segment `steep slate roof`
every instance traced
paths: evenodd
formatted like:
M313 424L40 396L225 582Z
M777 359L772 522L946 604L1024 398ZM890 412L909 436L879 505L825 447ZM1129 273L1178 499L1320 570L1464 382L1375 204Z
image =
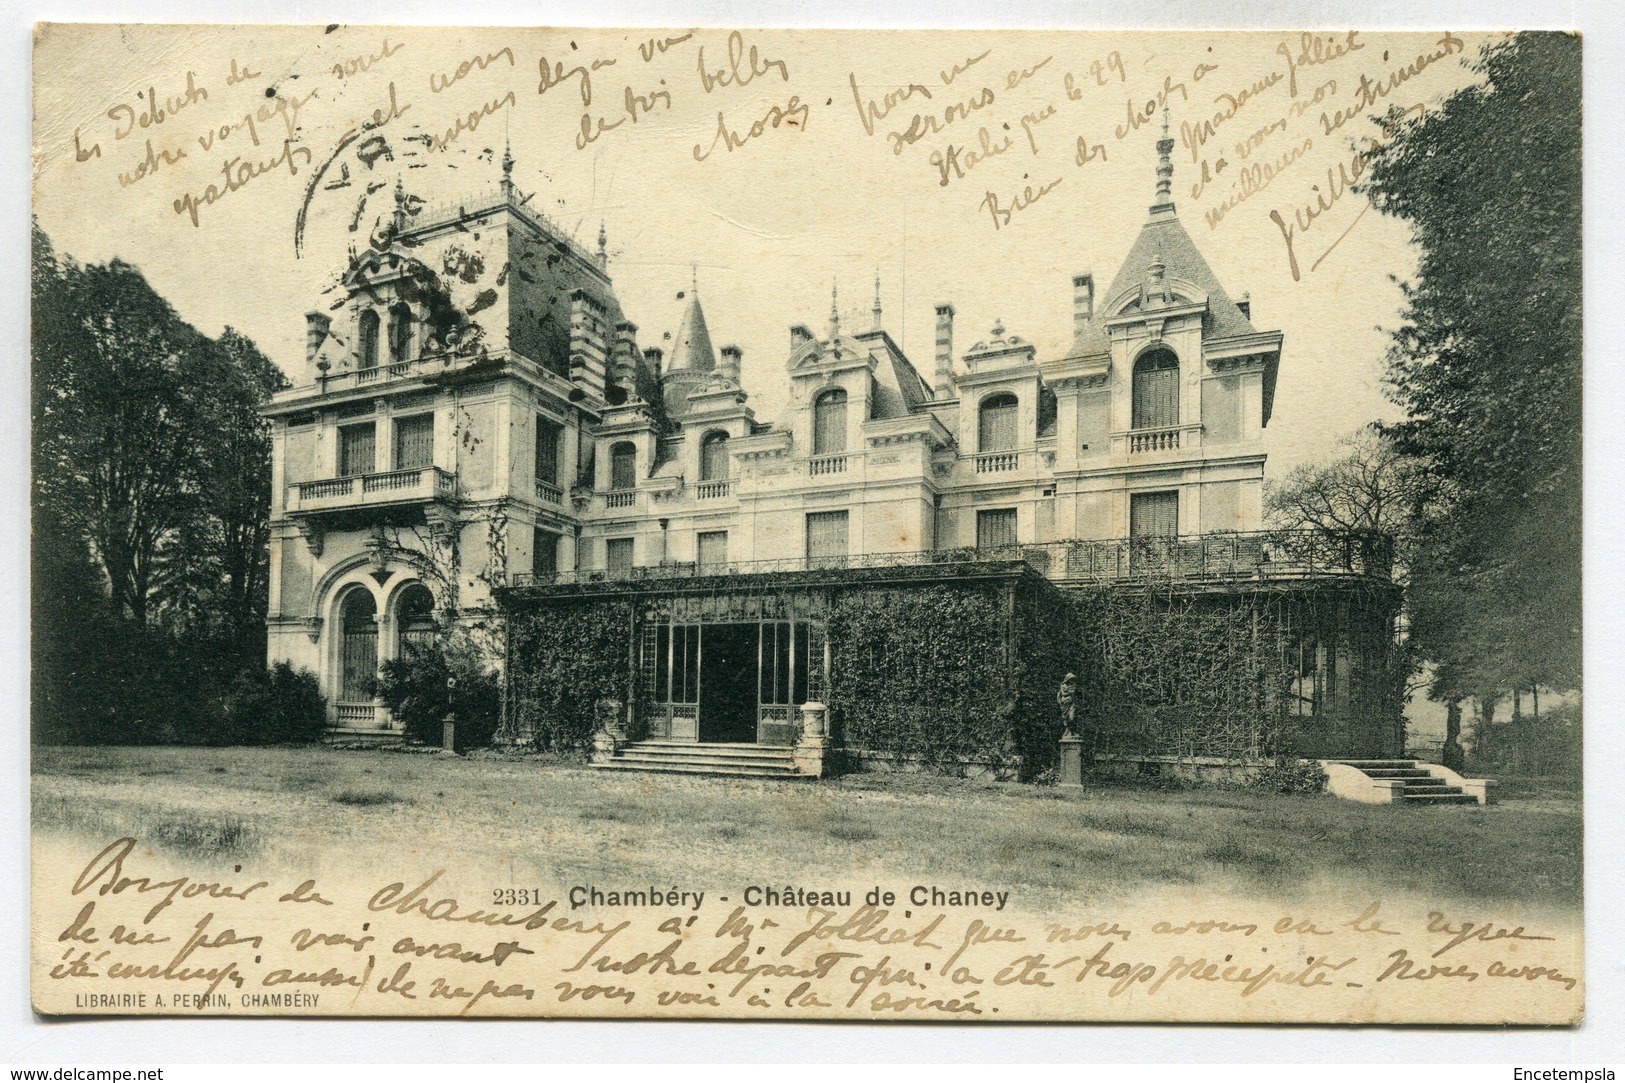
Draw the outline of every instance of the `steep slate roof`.
M716 358L697 292L691 290L688 304L681 319L667 372L683 371L706 372L714 371L716 367Z
M1105 331L1095 319L1084 321L1076 321L1071 355L1075 357L1090 357L1110 354L1110 340ZM1104 298L1096 297L1097 307Z
M1256 329L1234 304L1168 204L1167 209L1153 215L1145 224L1107 292L1099 301L1109 304L1123 292L1148 278L1148 269L1154 257L1160 256L1166 268L1165 280L1182 279L1197 286L1208 294L1208 310L1204 320L1204 338L1221 338L1254 333Z

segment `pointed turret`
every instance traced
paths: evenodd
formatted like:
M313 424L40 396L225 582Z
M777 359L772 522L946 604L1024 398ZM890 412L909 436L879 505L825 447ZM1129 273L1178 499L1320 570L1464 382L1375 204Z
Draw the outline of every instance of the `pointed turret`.
M1207 310L1204 321L1204 334L1211 339L1253 333L1255 329L1241 309L1231 300L1179 220L1172 196L1173 165L1171 158L1174 142L1169 133L1168 110L1164 110L1163 136L1157 143L1158 159L1154 200L1148 219L1102 300L1106 310L1077 321L1075 352L1084 352L1086 338L1088 350L1097 348L1095 324L1115 306L1122 306L1124 294L1132 290L1142 302L1148 295L1166 299L1172 295L1172 283L1185 282L1207 295Z
M716 358L703 311L697 291L691 290L685 310L681 318L667 371L673 373L683 371L702 373L711 372L716 368Z

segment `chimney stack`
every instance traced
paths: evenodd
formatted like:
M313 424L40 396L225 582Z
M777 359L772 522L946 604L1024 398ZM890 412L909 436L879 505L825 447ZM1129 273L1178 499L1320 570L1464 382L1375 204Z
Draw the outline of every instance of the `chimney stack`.
M646 361L650 368L655 379L659 379L662 371L663 351L660 347L652 346L644 349L643 354Z
M807 343L813 340L813 334L807 326L799 324L790 327L790 349L792 353Z
M1240 311L1244 317L1250 321L1251 317L1250 304L1250 293L1243 293L1239 299L1235 302L1236 306Z
M636 339L636 324L623 320L616 324L616 346L613 364L613 381L631 396L636 397L636 361L638 354Z
M728 345L721 348L721 363L719 367L722 374L736 384L741 381L742 351L738 345Z
M1092 320L1093 312L1094 288L1092 274L1076 275L1073 280L1074 292L1074 314L1075 326Z
M950 303L936 305L936 344L934 393L938 400L947 400L955 397L953 378L953 319L956 312Z

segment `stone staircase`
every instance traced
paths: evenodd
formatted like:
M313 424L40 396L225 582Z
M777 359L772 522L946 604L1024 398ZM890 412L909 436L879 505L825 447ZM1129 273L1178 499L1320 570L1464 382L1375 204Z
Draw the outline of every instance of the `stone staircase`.
M1320 761L1328 776L1328 791L1336 795L1361 802L1415 805L1459 804L1468 805L1488 804L1492 780L1464 778L1439 765L1404 759L1347 759Z
M742 743L702 743L662 740L647 740L624 744L609 757L595 757L589 766L600 770L646 771L762 779L809 780L811 776L802 774L796 769L792 748Z

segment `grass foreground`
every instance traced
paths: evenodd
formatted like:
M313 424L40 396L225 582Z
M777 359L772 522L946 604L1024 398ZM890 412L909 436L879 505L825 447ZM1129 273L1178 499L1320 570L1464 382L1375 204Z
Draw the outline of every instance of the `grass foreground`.
M1487 808L1365 806L1326 796L1282 796L1244 790L1174 789L1101 782L1079 791L896 774L863 774L817 783L611 773L534 758L488 758L319 748L38 748L33 751L33 830L109 839L128 834L158 849L193 858L272 857L315 867L340 867L380 848L430 861L444 854L561 884L612 876L621 881L788 885L824 881L894 883L909 877L1010 887L1028 897L1100 901L1181 888L1284 898L1319 892L1396 891L1447 899L1577 908L1581 891L1581 806L1577 795L1512 799Z

